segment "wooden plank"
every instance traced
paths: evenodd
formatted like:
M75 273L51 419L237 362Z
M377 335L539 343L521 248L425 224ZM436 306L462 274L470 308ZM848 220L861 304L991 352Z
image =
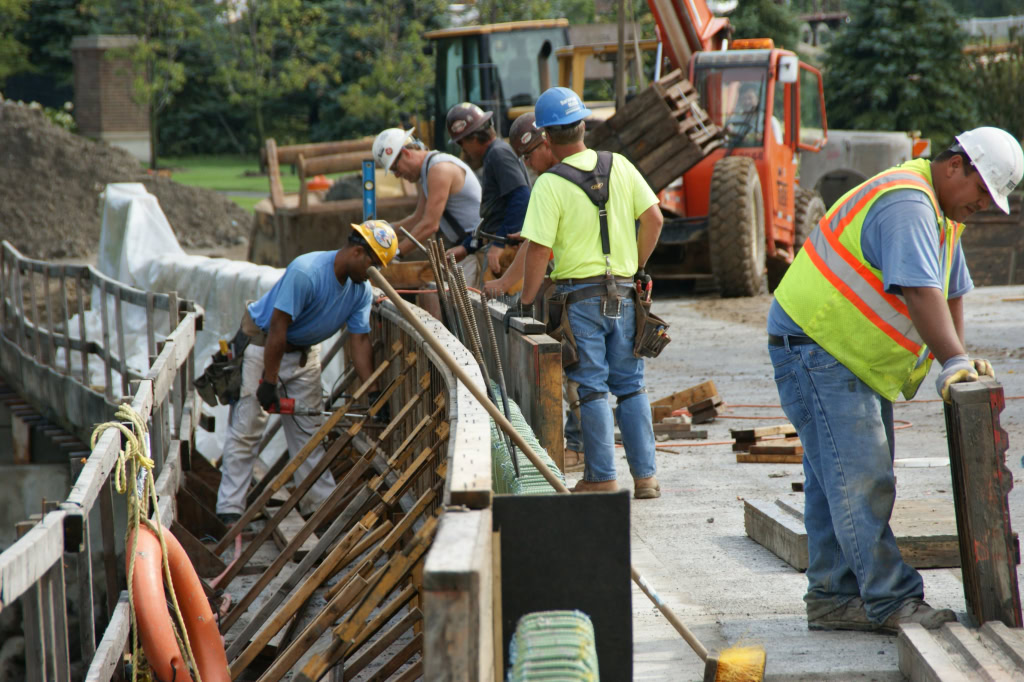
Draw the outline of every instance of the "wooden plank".
M801 464L803 460L802 454L757 454L753 453L737 452L736 457L737 463L753 463L786 464Z
M997 650L1010 661L1012 665L1024 673L1024 633L1018 629L1012 630L1000 621L989 621L981 626L980 631L993 646Z
M952 650L963 659L969 662L969 668L972 673L983 679L992 680L1009 679L1005 676L1007 672L1002 666L993 653L988 650L974 634L970 632L960 622L953 622L945 625L940 629L947 645L951 645Z
M751 455L764 454L803 455L803 448L799 438L784 438L782 439L764 441L751 445L749 451Z
M999 416L1005 405L1002 385L988 377L976 382L953 384L950 403L945 404L945 411L964 589L968 613L977 625L996 619L1011 627L1023 626L1008 497L1014 478L1006 465L1007 435L1000 425Z
M731 436L738 441L756 440L767 436L780 435L796 435L795 427L788 423L784 424L748 429L730 429Z
M85 682L109 682L114 676L115 671L122 661L130 630L131 621L130 608L127 591L122 591L118 600L111 619L104 631L103 637L90 664L85 677Z
M791 507L778 504L768 500L746 499L744 503L744 524L747 535L797 570L805 571L809 563L806 533L804 529L802 510L796 515Z
M712 396L719 395L713 380L710 380L697 385L683 390L666 397L653 401L651 406L667 406L671 407L673 411L695 404Z
M370 663L385 651L402 635L410 628L422 620L422 612L417 608L412 608L406 615L357 656L345 662L345 675L351 680ZM447 671L452 673L452 679L477 679L475 678L461 678L453 671ZM428 675L426 679L435 679Z
M283 187L280 174L278 149L274 138L268 138L265 143L266 164L270 189L270 196L273 207L278 208L283 207L285 203Z
M691 410L691 420L693 424L701 424L708 423L714 420L719 414L716 408L711 408L698 411Z
M711 410L722 404L722 399L717 393L713 395L694 402L687 406L689 411L693 414L707 410Z
M49 512L25 534L0 554L0 609L10 606L16 599L43 579L52 566L63 559L64 547L64 522L65 512L61 511Z
M272 539L282 553L290 546L292 542L303 530L307 523L296 510L292 508L273 530ZM292 559L299 562L310 551L316 546L316 536L310 531L295 550ZM268 507L266 512L268 517L272 514L271 509ZM329 505L325 504L321 508L325 508Z

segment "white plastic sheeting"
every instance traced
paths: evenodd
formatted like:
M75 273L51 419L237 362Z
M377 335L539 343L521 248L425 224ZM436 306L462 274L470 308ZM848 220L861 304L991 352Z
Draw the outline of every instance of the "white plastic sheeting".
M245 302L259 298L270 289L283 273L283 269L228 259L189 255L181 248L156 198L139 183L108 184L103 195L103 217L97 267L104 275L136 288L157 293L176 292L179 297L191 300L204 308L205 316L202 331L197 334L195 353L197 377L217 350L219 339L231 340L237 331ZM122 310L128 365L141 374L145 373L147 361L145 310L128 305ZM205 413L216 416L216 431L213 435L199 428L196 433L196 449L209 458L219 458L228 417L228 407L211 408L199 399ZM87 335L92 339L102 338L102 320L98 305L93 305L94 310L87 314ZM323 372L324 389L328 391L344 369L340 353ZM101 363L90 363L89 384L98 385L106 383ZM275 456L286 448L280 431L264 452ZM338 340L336 335L322 344L322 356ZM158 341L168 333L166 321L158 329ZM120 383L115 374L115 395L120 393ZM78 325L73 321L69 328L76 330ZM93 301L99 301L98 293L94 292ZM107 314L114 314L110 303Z

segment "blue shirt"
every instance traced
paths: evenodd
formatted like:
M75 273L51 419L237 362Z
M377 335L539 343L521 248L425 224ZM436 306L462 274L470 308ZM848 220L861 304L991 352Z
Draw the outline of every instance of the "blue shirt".
M900 295L904 286L943 289L935 213L929 198L921 190L901 189L886 193L873 204L865 218L861 234L861 248L868 263L882 272L884 290L888 293ZM963 253L962 243L957 243L951 268L948 299L960 298L974 288ZM782 308L777 301L773 301L768 315L767 332L776 335L804 335L803 331Z
M314 345L329 338L347 324L349 331L355 334L364 334L370 332L369 317L372 300L371 288L368 282L357 284L348 279L342 284L334 273L334 263L337 251L320 251L305 254L296 258L286 269L284 274L268 293L247 307L255 324L265 331L269 331L272 312L276 309L291 315L292 322L287 331L287 341L298 346Z

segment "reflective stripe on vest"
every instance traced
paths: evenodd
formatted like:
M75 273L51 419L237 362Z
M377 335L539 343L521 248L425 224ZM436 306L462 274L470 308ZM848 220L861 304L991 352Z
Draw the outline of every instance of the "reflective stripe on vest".
M903 297L885 292L882 273L867 262L860 247L861 232L865 218L873 203L886 192L898 189L916 189L927 195L935 211L943 292L948 297L950 273L956 246L963 229L961 225L944 219L931 183L929 162L922 158L878 174L847 193L825 215L804 245L776 293L781 306L805 332L872 388L888 399L894 400L901 390L908 398L913 396L930 367L930 354L914 325Z

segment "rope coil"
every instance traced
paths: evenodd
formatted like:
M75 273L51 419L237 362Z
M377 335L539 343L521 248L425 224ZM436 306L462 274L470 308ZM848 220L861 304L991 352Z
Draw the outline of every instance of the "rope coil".
M125 543L132 538L127 576L127 583L132 625L132 681L136 682L140 668L148 668L143 653L139 651L138 630L133 585L133 581L139 526L144 525L159 539L164 581L169 593L175 617L172 628L180 651L185 652L187 664L191 667L196 682L202 682L173 585L153 473L155 462L148 454L149 447L147 424L129 404L121 404L115 413L116 421L105 422L96 426L91 437L90 449L95 449L97 442L108 429L115 429L120 432L123 448L119 450L113 474L115 490L120 494L127 495L128 514ZM151 502L154 519L149 520Z

